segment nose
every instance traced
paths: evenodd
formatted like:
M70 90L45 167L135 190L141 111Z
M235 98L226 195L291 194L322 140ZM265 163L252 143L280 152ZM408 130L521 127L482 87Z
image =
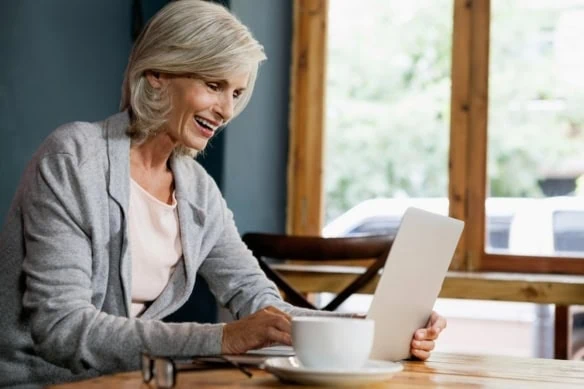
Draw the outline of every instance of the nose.
M218 99L217 103L214 109L215 113L219 115L224 122L228 121L232 118L234 110L234 98L231 93L222 93Z

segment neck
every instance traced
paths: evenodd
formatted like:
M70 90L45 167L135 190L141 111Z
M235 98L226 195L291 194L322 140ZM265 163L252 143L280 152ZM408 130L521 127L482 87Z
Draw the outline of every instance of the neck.
M162 172L168 170L168 163L176 144L165 132L161 132L138 145L131 147L130 158L132 166L146 171L155 172Z

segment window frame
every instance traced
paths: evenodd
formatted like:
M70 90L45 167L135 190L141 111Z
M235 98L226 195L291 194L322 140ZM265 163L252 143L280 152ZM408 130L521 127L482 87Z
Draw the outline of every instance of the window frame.
M450 270L532 273L584 274L584 261L581 257L549 256L533 256L486 253L485 209L487 174L487 135L489 66L490 0L454 0L452 46L450 140L448 168L449 179L448 196L451 216L464 220L466 225L451 265ZM325 115L326 66L328 10L329 0L294 0L294 12L290 104L290 136L288 166L288 180L287 233L297 235L320 235L322 229L324 209L323 178Z

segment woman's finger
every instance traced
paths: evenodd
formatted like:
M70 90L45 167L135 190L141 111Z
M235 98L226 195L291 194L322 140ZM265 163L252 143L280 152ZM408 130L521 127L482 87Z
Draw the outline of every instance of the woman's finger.
M436 311L432 311L430 318L430 324L434 323L439 319L437 318L442 317Z
M292 330L292 325L291 321L286 318L278 317L279 318L275 318L273 325L274 327L283 332L290 334Z
M431 328L421 329L417 330L414 335L414 339L419 340L436 340L441 332L440 329L435 328L433 327L429 327Z
M416 349L424 351L432 351L435 347L435 342L431 340L425 340L421 341L419 340L413 340L411 346L412 349Z
M269 344L278 343L278 344L291 345L292 343L291 338L291 334L283 331L281 331L274 327L269 327L266 332L267 338L265 343Z
M431 327L425 330L425 338L423 339L430 340L436 340L438 337L441 331L441 329L436 327Z
M423 329L419 329L415 332L414 337L414 339L419 340L424 340L433 339L433 337L432 337L434 333L430 328L427 328Z
M430 354L429 352L418 349L412 349L411 351L412 355L419 359L423 361L427 360L429 358Z
M433 328L437 328L442 329L446 328L447 323L445 318L434 311L431 316L428 327Z
M269 315L269 324L275 327L279 330L287 333L291 333L291 316L282 311L281 311L274 307L270 306L263 310Z

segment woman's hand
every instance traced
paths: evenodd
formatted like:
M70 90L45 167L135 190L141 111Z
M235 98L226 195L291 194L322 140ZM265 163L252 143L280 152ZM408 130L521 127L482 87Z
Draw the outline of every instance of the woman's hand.
M430 352L434 349L436 340L441 332L446 328L447 324L446 319L433 311L427 324L426 328L419 329L415 332L411 343L411 347L410 351L413 356L421 360L427 360L430 356Z
M240 354L250 350L277 344L291 345L291 317L287 314L274 307L270 306L240 320L229 323L223 327L222 348L221 350L222 354Z

